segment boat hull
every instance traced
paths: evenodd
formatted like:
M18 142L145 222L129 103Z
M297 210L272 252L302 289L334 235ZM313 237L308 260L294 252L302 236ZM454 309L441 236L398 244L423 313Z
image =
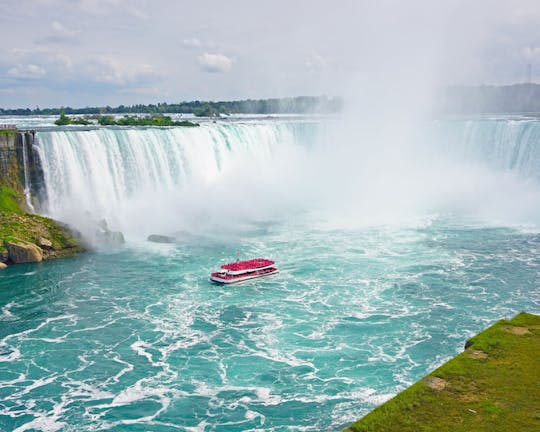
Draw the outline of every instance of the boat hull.
M236 275L228 274L212 273L210 277L211 281L221 284L231 284L238 283L249 280L253 279L272 275L277 273L280 271L276 268L265 268L265 269L253 271L254 272L244 273Z

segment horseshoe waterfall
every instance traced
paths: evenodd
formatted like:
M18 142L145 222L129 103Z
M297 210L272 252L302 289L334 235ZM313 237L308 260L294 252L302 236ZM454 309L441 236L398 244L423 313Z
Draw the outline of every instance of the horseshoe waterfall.
M383 130L364 131L361 117L357 131L344 131L338 118L262 118L207 121L196 127L36 127L33 143L26 145L25 183L38 212L71 225L89 240L90 251L68 259L10 266L0 278L0 430L304 431L340 430L462 350L464 340L501 318L524 310L540 313L540 121L534 118L458 118L426 122L406 136L388 119ZM238 257L273 257L281 273L232 287L210 284L208 273ZM92 236L103 218L111 229L123 232L126 244L113 247L100 244ZM150 234L170 236L174 241L165 245L146 241Z

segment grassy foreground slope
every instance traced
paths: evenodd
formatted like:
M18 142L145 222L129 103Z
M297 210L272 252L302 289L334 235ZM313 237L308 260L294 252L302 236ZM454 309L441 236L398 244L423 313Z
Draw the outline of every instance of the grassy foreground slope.
M389 432L468 431L504 432L513 431L540 431L540 316L520 312L513 320L501 320L467 342L465 351L346 429L345 432Z

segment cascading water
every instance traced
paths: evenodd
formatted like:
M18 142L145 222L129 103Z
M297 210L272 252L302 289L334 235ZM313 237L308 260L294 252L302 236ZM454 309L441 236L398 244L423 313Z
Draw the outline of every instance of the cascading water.
M449 154L463 161L473 161L482 162L496 169L511 170L522 176L540 179L540 120L492 119L483 120L467 120L439 121L434 124L431 144Z
M514 185L508 193L513 200L523 181L540 180L540 120L444 120L425 125L415 142L390 165L385 150L346 142L346 152L336 153L336 141L319 147L314 144L321 131L327 131L322 122L304 121L287 121L208 123L198 128L136 128L132 129L108 128L81 131L71 130L37 132L36 149L43 167L47 201L43 207L53 217L70 222L80 220L83 211L97 220L104 217L125 231L136 233L144 231L149 220L159 224L165 230L183 229L187 218L199 221L217 215L237 220L247 215L253 219L269 216L287 196L284 210L298 204L309 210L326 206L343 214L351 209L340 209L342 202L358 202L360 207L353 210L352 218L364 217L373 211L375 222L407 210L413 213L451 211L477 212L471 205L477 206L483 218L495 204L479 205L483 198L470 195L475 188L486 198L493 194L485 189L498 182ZM530 198L540 189L528 184ZM505 172L511 172L515 178L500 177ZM371 150L375 150L379 159L373 159ZM404 151L394 146L387 151Z
M163 129L151 128L123 129L113 128L78 131L71 130L38 132L36 150L42 163L47 201L44 206L47 214L60 219L69 219L74 208L87 212L98 218L104 217L120 224L122 229L129 229L137 212L132 205L163 206L186 198L178 194L198 190L199 200L220 199L209 193L209 189L226 178L237 178L247 171L257 169L272 164L275 157L283 152L290 153L311 135L316 125L311 123L281 122L283 123L235 124L205 124L197 128L176 127ZM258 180L255 173L244 183L256 184ZM233 189L223 192L238 197ZM159 213L161 209L156 207L155 213ZM256 195L256 190L252 190L252 195Z
M32 203L31 196L31 185L29 171L28 152L26 138L26 132L21 134L22 145L23 163L24 187L24 192L26 203L29 209L33 212L35 211Z
M209 123L195 129L112 129L39 131L36 147L43 169L47 213L77 225L81 220L70 213L89 211L126 231L127 246L113 251L86 253L74 258L10 267L0 275L0 430L77 430L230 431L263 430L273 432L339 430L461 351L466 340L493 322L523 311L540 312L540 237L536 231L468 220L450 213L422 213L421 209L457 209L469 195L470 209L484 208L492 216L494 202L514 212L528 202L540 202L536 159L538 122L490 121L440 121L424 127L421 140L402 147L400 143L327 140L314 146L318 133L334 127L317 123L261 120L253 122ZM323 205L358 202L354 220L380 206L384 214L399 214L405 203L430 204L412 208L424 216L410 224L359 226L325 226L308 211L291 213L290 208L302 198L301 211ZM281 274L230 288L212 285L207 278L219 265L234 259L239 249L243 258L262 256L276 259ZM190 212L203 228L166 245L137 241L136 234L163 233L180 226ZM280 219L266 219L219 239L208 214L231 221L268 215L272 210L286 214ZM339 222L345 217L339 206L332 219Z

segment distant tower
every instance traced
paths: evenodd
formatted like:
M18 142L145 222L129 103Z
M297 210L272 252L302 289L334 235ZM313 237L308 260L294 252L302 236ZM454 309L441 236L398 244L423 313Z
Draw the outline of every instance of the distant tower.
M527 65L527 83L530 84L532 83L532 64L530 63L528 64Z

